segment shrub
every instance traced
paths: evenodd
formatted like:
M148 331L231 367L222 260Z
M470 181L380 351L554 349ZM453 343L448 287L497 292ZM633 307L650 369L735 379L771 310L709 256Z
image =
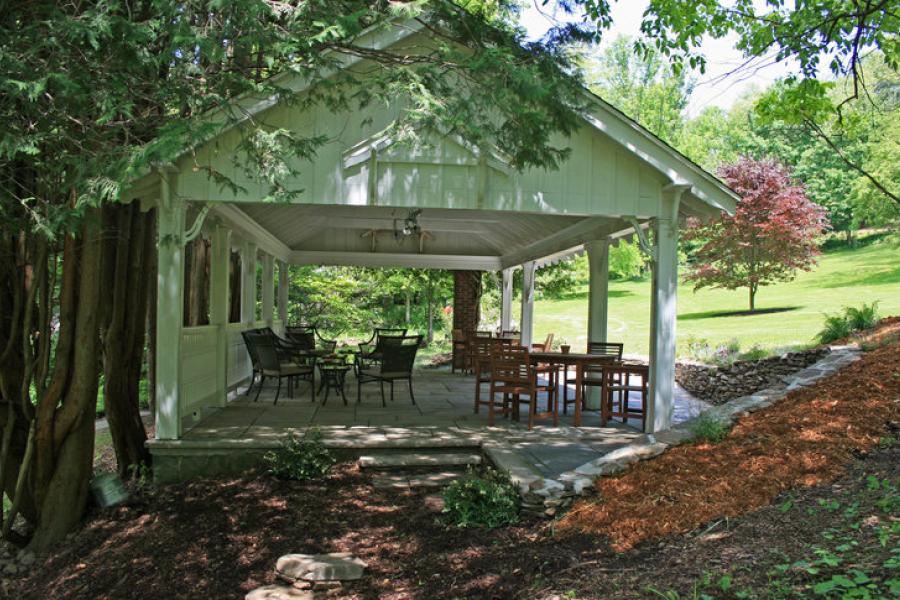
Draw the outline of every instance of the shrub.
M493 528L518 522L520 499L518 491L507 475L492 469L487 469L481 474L471 470L463 477L451 483L443 493L444 507L443 511L448 521L458 527L481 526Z
M714 416L708 411L699 414L696 418L691 429L693 436L693 441L698 442L718 443L724 439L728 433L729 428L726 423Z
M877 301L870 304L863 304L860 308L850 307L845 307L845 317L851 328L855 331L859 331L873 328L878 323L879 319L877 308Z
M878 322L877 301L870 304L864 304L860 307L845 307L842 314L826 315L823 328L817 336L819 342L825 344L844 338L855 332L873 328Z
M269 468L269 472L280 479L305 480L314 479L323 477L328 472L335 462L333 455L324 445L321 432L313 428L302 437L292 432L279 449L266 454L264 458Z
M821 343L826 344L845 337L852 333L852 329L849 322L843 314L834 314L832 315L826 315L823 328L816 337Z

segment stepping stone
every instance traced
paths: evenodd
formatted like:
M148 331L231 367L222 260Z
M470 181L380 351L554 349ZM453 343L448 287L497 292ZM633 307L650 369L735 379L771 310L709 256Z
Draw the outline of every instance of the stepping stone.
M374 487L378 489L387 489L400 490L409 489L409 480L406 475L392 474L379 474L372 477Z
M476 465L481 463L482 459L481 454L469 453L399 453L397 454L382 454L364 455L359 458L358 463L361 468L386 469L398 469L416 467L435 467Z
M364 570L368 566L365 562L349 553L309 554L288 554L279 558L276 565L276 574L286 579L293 581L299 580L314 581L354 580L361 578Z
M459 471L442 471L438 472L418 475L411 475L409 478L409 485L413 488L428 488L443 487L448 485L452 482L463 477L466 473Z
M293 587L278 585L267 585L251 591L245 596L245 600L313 600L313 595L312 591L306 590L301 590Z

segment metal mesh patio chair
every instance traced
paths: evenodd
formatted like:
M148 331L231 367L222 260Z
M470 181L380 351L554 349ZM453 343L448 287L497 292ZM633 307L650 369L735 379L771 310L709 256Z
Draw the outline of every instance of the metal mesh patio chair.
M383 353L379 365L358 371L357 379L358 387L357 402L361 401L361 393L362 385L366 383L380 382L382 403L386 407L384 385L387 381L390 386L390 399L394 401L394 381L407 381L412 403L416 404L413 389L413 369L416 355L422 340L422 335L412 336L393 337L383 336Z
M273 404L277 404L284 377L288 379L288 395L293 398L293 387L295 380L307 380L310 384L312 401L315 401L314 371L312 366L299 364L284 357L283 352L279 350L276 340L266 333L250 332L245 338L253 348L258 360L260 379L254 402L258 401L263 386L267 378L278 378L278 383Z

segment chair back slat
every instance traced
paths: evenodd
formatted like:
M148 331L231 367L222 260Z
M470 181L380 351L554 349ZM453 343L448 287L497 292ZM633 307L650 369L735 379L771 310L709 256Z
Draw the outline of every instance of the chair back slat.
M521 346L509 344L499 344L494 346L491 358L491 379L496 383L503 386L511 386L530 385L533 379L533 371L527 348Z
M607 356L615 358L617 360L622 360L624 343L596 342L588 342L587 353L592 355Z

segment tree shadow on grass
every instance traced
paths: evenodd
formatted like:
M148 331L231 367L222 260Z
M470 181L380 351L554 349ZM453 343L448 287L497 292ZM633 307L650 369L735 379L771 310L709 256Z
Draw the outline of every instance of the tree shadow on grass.
M749 316L755 316L788 312L800 309L800 306L789 306L785 307L776 307L752 310L732 311L708 311L689 313L678 315L678 320L699 320L711 318Z

